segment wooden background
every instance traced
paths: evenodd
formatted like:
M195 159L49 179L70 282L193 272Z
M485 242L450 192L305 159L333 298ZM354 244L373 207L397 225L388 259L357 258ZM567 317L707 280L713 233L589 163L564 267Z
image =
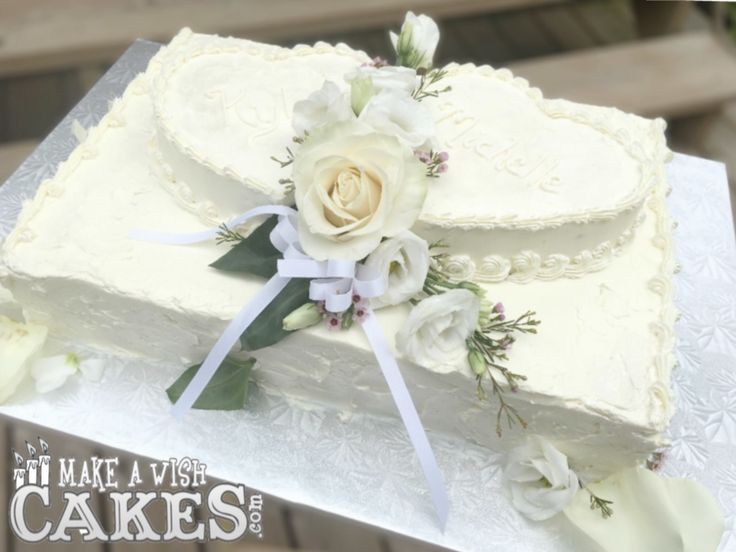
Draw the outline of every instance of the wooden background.
M670 124L669 139L673 149L727 161L731 175L736 175L736 58L733 41L725 28L729 15L723 3L675 2L649 2L642 0L376 0L370 3L335 0L0 0L0 179L4 179L94 83L104 71L137 36L166 42L180 28L187 25L199 31L245 36L289 45L317 40L344 41L378 55L390 55L386 30L398 27L405 9L424 11L439 18L443 33L438 62L466 61L509 67L543 89L547 96L616 107L647 116L664 116ZM736 21L736 7L730 17Z
M647 116L665 116L671 148L725 161L730 169L732 198L736 189L736 58L723 5L633 0L375 0L369 3L340 0L9 0L0 0L0 182L5 179L137 36L166 42L182 25L203 32L217 32L287 44L320 40L343 41L377 55L390 56L386 30L398 27L406 9L427 12L438 18L443 32L438 61L469 61L509 67L544 90L545 95L616 107ZM293 549L338 552L413 552L439 550L395 535L267 497L263 541L249 537L237 544L191 543L136 545L135 550L218 552L272 551ZM0 472L10 474L8 450L40 435L51 441L53 451L82 457L94 454L119 457L129 466L130 456L24 424L0 419ZM27 545L14 538L7 528L6 516L0 516L0 549L9 552L76 550L121 552L134 549L132 544ZM0 501L9 499L8 478L0 478ZM100 502L101 515L110 519Z

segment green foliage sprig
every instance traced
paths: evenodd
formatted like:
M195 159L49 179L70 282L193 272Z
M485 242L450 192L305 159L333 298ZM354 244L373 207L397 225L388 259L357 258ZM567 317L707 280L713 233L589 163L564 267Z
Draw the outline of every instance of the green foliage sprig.
M419 68L416 73L420 76L420 83L411 95L415 100L420 101L430 97L437 97L442 93L451 91L451 85L441 89L434 88L436 84L449 74L446 69L432 69L428 70Z
M581 487L587 491L590 496L590 509L595 510L597 509L601 511L601 515L605 520L614 515L614 510L610 507L613 505L613 501L602 498L598 496L588 487L581 481L580 482Z
M235 230L230 228L226 223L222 223L218 228L218 231L216 239L216 245L231 244L236 244L241 242L247 239L241 234Z
M502 363L508 361L508 351L516 340L515 333L528 334L536 334L539 321L535 319L536 313L530 310L515 319L507 320L502 303L493 304L486 299L484 290L474 283L467 281L456 281L443 269L446 253L437 253L432 256L432 263L422 291L427 295L437 295L451 289L468 289L480 297L482 306L478 327L467 341L469 363L476 377L476 391L479 399L483 400L488 397L484 384L488 380L492 387L491 394L500 402L496 418L496 431L500 438L502 434L504 418L510 430L517 423L526 429L527 424L515 407L507 401L505 391L517 392L520 381L525 381L527 377L512 371ZM443 243L439 242L432 245L432 249L446 247Z

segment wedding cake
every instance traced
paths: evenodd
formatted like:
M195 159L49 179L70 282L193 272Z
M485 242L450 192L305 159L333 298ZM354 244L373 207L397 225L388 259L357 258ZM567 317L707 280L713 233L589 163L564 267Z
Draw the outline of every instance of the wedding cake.
M257 297L269 275L253 264L248 275L213 263L230 251L227 243L176 245L134 238L139 232L192 233L220 226L220 240L257 252L250 238L277 219L264 212L235 225L233 219L259 206L298 207L282 220L293 220L302 262L330 264L332 260L358 262L361 269L387 270L381 292L368 301L398 363L422 422L430 432L451 432L492 448L515 446L530 432L550 440L586 478L599 478L645 461L666 443L663 434L673 413L670 383L673 357L672 222L665 207L667 150L662 120L649 120L614 109L543 98L542 92L506 69L452 64L440 70L413 58L409 36L393 37L401 63L390 65L340 43L285 48L239 39L197 34L185 28L156 56L27 205L1 250L0 281L23 306L27 320L49 326L50 334L124 352L192 364L201 363L232 319ZM396 416L394 403L374 357L375 346L361 331L363 301L357 296L346 316L324 299L290 304L283 339L243 340L257 362L251 378L264 392L341 409ZM419 287L406 292L416 266L425 264ZM346 158L365 160L357 169L341 167Z

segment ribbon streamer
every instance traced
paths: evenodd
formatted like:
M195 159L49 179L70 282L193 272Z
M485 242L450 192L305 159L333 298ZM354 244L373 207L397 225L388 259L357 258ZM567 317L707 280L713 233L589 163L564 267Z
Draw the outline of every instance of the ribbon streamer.
M236 316L230 323L209 353L202 365L172 408L172 414L180 420L194 404L227 356L243 334L260 313L273 301L288 283L290 279L274 275L259 292Z
M279 221L270 234L270 240L283 256L278 262L277 272L231 322L216 343L190 383L172 408L173 415L179 419L192 407L231 350L253 321L278 295L292 278L311 278L309 299L325 302L325 307L329 312L340 313L350 308L355 294L367 299L379 296L384 292L385 281L381 275L370 274L364 265L350 261L331 260L317 261L305 254L299 245L295 210L287 206L269 205L252 209L228 222L227 227L236 227L255 217L265 215L279 215ZM441 529L444 533L449 510L449 502L441 473L427 436L393 353L370 307L362 323L362 327L383 374L416 453L428 484ZM186 234L175 234L133 230L128 237L135 240L170 245L187 245L211 240L217 237L220 228Z
M366 317L363 321L362 326L389 387L391 393L416 453L429 487L432 498L440 524L440 528L444 532L449 511L449 501L444 484L441 473L424 428L395 358L375 317L374 313L369 309Z

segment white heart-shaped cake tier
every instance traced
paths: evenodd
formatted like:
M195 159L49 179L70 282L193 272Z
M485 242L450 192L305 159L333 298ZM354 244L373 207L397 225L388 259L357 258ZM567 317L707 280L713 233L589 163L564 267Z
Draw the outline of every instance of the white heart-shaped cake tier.
M287 147L294 148L291 120L292 106L331 79L347 88L343 78L346 73L369 60L366 54L343 45L333 46L322 43L290 49L239 39L197 34L185 28L175 37L161 61L161 69L152 91L156 118L157 134L150 147L151 156L163 182L184 207L195 212L209 224L219 224L258 205L289 202L288 186L280 182L291 175L274 158L287 159Z
M430 183L426 203L415 231L431 242L441 238L450 245L446 268L459 277L485 281L552 279L564 276L575 277L604 267L629 243L641 218L641 206L662 174L667 156L663 120L652 121L612 109L544 99L540 91L505 69L450 64L445 81L453 89L425 101L435 116L438 146L450 153L449 171ZM299 46L289 49L244 40L193 34L186 29L173 41L153 90L158 136L151 143L152 158L166 186L185 207L198 213L207 223L218 224L259 204L289 201L285 186L279 182L291 174L271 158L285 158L294 136L291 121L293 105L330 80L345 86L344 75L369 59L367 55L343 45Z
M450 153L450 170L432 184L416 231L431 240L443 239L449 246L448 267L460 277L486 281L552 279L562 276L575 277L605 267L632 238L642 216L641 207L657 182L664 178L664 163L670 156L664 133L667 124L661 119L649 120L614 109L543 98L542 92L506 69L450 64L446 80L453 89L430 101L437 125L439 146Z

